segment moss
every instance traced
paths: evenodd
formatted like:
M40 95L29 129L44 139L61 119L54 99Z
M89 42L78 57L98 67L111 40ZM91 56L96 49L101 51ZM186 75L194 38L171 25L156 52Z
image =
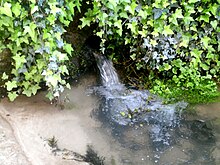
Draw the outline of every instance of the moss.
M166 102L175 102L184 100L185 101L192 104L205 103L217 102L220 101L220 93L219 91L213 92L208 92L208 90L206 94L201 94L201 91L197 90L189 91L191 90L184 90L179 87L177 87L174 85L170 85L168 86L169 92L164 92L160 93L154 92L160 95L162 97L166 99Z

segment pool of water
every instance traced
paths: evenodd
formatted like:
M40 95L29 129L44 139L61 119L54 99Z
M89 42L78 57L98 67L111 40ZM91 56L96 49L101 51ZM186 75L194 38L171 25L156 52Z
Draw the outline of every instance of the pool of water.
M182 115L179 126L164 128L164 134L162 137L166 136L167 143L159 139L161 137L155 137L155 132L160 131L157 126L146 123L138 123L126 126L113 126L104 122L100 129L111 147L111 152L104 156L112 159L115 164L133 164L148 165L152 164L169 165L188 165L192 164L205 165L214 165L220 164L220 117L220 103L217 103L209 105L199 105L193 113L186 113ZM114 156L110 153L117 153L117 156ZM109 159L108 164L112 164ZM164 127L168 127L165 124Z
M110 122L109 118L105 116L105 113L100 113L99 105L102 103L102 99L97 96L92 95L88 95L88 91L92 86L96 85L96 77L90 74L85 76L72 85L72 90L66 90L63 94L61 100L61 104L56 106L44 98L44 93L41 93L36 96L30 98L24 97L19 97L15 102L11 103L4 99L0 102L1 115L9 124L16 140L16 144L20 144L23 157L19 159L27 158L27 164L45 165L49 164L64 165L78 165L83 163L75 161L63 159L62 156L52 154L45 142L45 140L54 136L56 138L59 148L64 149L64 148L81 154L85 154L87 145L91 145L99 155L105 157L105 165L158 165L216 165L220 164L220 103L198 105L177 115L178 119L178 124L172 125L158 125L159 121L155 122L144 121L138 122L134 122L124 125ZM3 159L0 159L0 164L4 164ZM1 151L7 150L3 145ZM173 120L173 116L169 117Z

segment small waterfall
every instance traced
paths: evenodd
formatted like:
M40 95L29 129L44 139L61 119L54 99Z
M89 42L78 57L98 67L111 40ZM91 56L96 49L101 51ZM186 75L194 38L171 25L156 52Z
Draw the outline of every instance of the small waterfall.
M180 118L180 114L182 109L186 108L187 103L183 102L179 102L175 104L165 105L161 99L154 95L150 94L150 92L146 90L141 90L127 89L124 85L120 83L118 76L114 67L111 61L105 57L98 54L94 53L100 73L101 81L103 86L94 87L93 92L102 98L101 104L99 108L100 119L106 121L115 127L115 125L124 126L137 123L145 123L150 126L149 134L151 138L153 143L157 145L168 146L172 143L171 134L168 132L179 125Z
M213 147L216 146L214 134L204 120L193 120L191 117L186 120L186 114L182 114L182 110L187 107L187 103L183 102L178 102L174 104L164 104L164 101L146 90L137 90L126 88L120 81L111 61L105 57L98 54L94 53L99 71L102 84L99 86L92 87L90 92L97 95L100 99L99 107L93 112L103 124L102 128L107 129L108 134L110 130L116 145L120 145L120 158L117 163L122 164L196 164L204 162L206 163L210 162L214 165ZM128 155L124 157L124 153L128 153Z
M113 66L112 61L111 61L104 56L101 55L97 53L93 53L96 60L97 61L97 65L99 69L101 77L103 87L104 86L111 87L113 85L120 84L119 79L114 67Z

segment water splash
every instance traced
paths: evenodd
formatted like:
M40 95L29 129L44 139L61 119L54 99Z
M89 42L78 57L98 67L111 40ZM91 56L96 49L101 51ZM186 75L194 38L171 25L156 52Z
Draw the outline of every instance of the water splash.
M113 65L111 61L104 56L94 53L96 59L100 74L102 86L94 87L93 92L101 98L101 103L99 108L100 118L106 122L107 121L114 127L121 126L125 126L137 123L145 123L151 126L149 131L150 137L155 145L156 146L169 146L172 140L171 135L172 128L173 128L179 125L181 110L186 108L187 104L184 102L180 102L173 104L167 105L163 104L163 100L152 94L146 90L136 90L127 88L122 84L120 82L117 74Z

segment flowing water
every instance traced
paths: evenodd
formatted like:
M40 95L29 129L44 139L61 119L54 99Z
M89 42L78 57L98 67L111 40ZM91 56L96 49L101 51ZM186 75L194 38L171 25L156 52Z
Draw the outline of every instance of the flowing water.
M145 90L143 91L126 88L123 84L121 84L111 61L105 57L95 54L95 56L100 73L102 85L97 87L92 87L92 92L96 94L101 99L100 104L96 111L96 115L101 122L102 122L106 129L111 129L111 134L123 147L127 149L125 153L130 152L131 158L121 158L120 164L162 164L166 165L177 164L215 164L217 160L211 154L213 149L216 145L216 139L214 135L212 125L210 121L202 120L195 118L190 115L181 112L189 106L184 102L179 102L175 104L165 105L161 99ZM177 156L172 157L172 154Z
M196 106L195 110L185 111L190 108L183 102L167 105L163 104L163 100L151 94L147 91L140 91L127 88L120 82L112 64L107 58L96 55L100 71L102 85L97 86L96 74L89 73L73 84L71 90L65 90L61 98L61 104L57 106L52 105L44 97L44 92L30 98L22 96L17 99L12 103L3 98L0 103L0 165L27 165L31 164L36 165L89 165L86 163L75 161L73 155L71 155L72 151L83 155L86 153L87 145L91 145L100 157L105 157L104 165L210 165L220 165L220 103ZM53 136L59 148L58 152L51 152L51 148L47 146L48 139L52 139Z

